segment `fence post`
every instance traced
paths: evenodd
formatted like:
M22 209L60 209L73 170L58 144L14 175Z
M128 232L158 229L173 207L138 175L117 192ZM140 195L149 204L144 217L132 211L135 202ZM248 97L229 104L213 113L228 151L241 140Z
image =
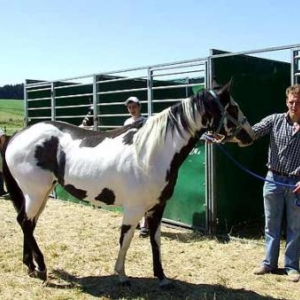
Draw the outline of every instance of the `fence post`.
M147 86L147 100L148 100L147 104L148 116L149 118L152 114L153 108L152 102L153 98L153 92L152 88L153 84L153 72L151 68L148 68Z
M53 82L51 82L51 120L54 121L56 120L56 109L55 92L55 83Z
M97 75L93 75L93 117L94 123L93 128L96 132L98 129L98 95L98 90L97 79Z

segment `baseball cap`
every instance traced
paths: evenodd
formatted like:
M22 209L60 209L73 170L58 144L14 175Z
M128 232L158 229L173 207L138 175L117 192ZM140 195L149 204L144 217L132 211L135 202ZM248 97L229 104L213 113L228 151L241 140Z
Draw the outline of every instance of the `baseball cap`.
M131 102L138 103L139 105L139 99L137 97L133 96L129 97L125 102L125 106L126 106Z

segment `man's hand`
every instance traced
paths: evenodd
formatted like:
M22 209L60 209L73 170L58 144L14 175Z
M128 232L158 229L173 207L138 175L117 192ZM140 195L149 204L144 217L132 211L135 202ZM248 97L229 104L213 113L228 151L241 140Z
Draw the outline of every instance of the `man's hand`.
M296 186L294 190L293 189L293 193L300 193L300 182L299 180L296 184Z

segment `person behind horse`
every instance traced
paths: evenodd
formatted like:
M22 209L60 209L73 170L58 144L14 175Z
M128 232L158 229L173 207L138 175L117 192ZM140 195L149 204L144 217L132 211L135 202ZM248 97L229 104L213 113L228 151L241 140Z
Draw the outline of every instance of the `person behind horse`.
M7 193L4 189L3 175L2 172L2 156L0 159L0 196L3 196L7 194ZM2 153L2 149L6 139L6 135L4 131L0 128L0 150Z
M288 109L287 113L273 114L262 119L259 123L255 124L252 128L255 133L256 139L266 135L270 135L270 139L267 164L268 170L263 190L265 222L265 233L266 253L261 267L254 271L254 275L262 275L276 271L278 267L278 260L280 248L280 237L282 221L285 213L286 221L286 244L284 258L284 267L290 281L297 282L300 280L299 266L300 246L300 197L298 201L297 193L300 189L300 133L299 129L300 117L300 84L290 86L286 90L286 105ZM297 187L295 189L275 183L272 181L291 185Z
M93 106L92 104L89 108L88 112L82 121L82 123L78 126L81 127L90 127L94 125L94 113Z
M128 125L133 123L137 121L144 121L147 119L141 113L141 105L139 100L137 97L131 96L125 102L125 106L126 106L129 113L130 113L131 117L125 120L124 125ZM147 237L149 234L147 217L145 215L140 222L139 224L140 228L140 237Z

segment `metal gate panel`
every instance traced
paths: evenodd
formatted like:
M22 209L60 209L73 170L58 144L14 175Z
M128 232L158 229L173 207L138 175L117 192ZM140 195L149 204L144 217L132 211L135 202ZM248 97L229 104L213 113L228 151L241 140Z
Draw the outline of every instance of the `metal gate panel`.
M27 82L25 88L27 93L26 101L28 105L26 119L28 125L44 120L60 120L79 125L91 104L94 109L94 130L107 130L118 127L123 126L124 120L129 117L124 101L131 95L137 96L140 100L142 105L142 115L149 116L155 114L185 98L193 95L206 85L206 60L199 60L182 62L135 69L123 70L107 73L94 74L90 76L66 79L50 82ZM199 227L206 229L205 169L205 152L203 144L199 144L191 153L180 169L178 180L173 197L168 202L164 217L165 222L182 225L188 227ZM56 192L58 198L77 202L77 200L58 186Z

